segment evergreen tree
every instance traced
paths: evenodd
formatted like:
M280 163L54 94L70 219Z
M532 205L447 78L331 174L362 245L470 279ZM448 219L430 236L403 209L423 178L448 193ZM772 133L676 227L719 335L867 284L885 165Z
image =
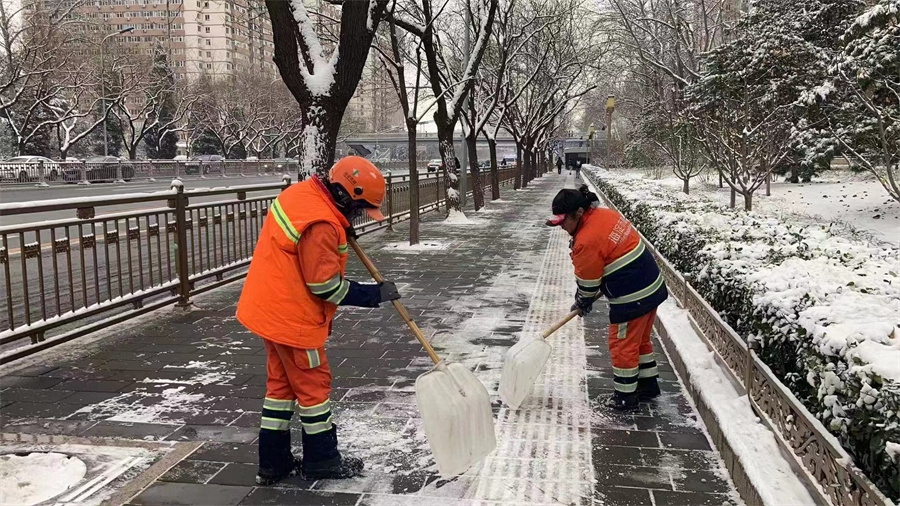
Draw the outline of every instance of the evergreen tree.
M808 158L831 156L837 153L845 156L855 167L873 174L893 199L900 201L900 83L897 78L900 74L900 0L880 0L860 15L849 18L847 30L841 30L843 46L841 51L832 56L827 74L806 90L804 103L810 115L820 119L802 124Z
M222 148L218 139L212 131L204 130L198 138L193 142L192 151L194 155L222 154Z
M154 83L148 91L148 96L160 95L161 103L158 113L158 125L149 129L144 139L148 157L155 159L171 159L176 155L178 138L176 133L164 131L164 126L170 123L175 116L177 107L175 100L175 78L174 73L169 63L167 54L162 47L157 46L154 56L153 68L151 72ZM161 89L166 91L159 93Z

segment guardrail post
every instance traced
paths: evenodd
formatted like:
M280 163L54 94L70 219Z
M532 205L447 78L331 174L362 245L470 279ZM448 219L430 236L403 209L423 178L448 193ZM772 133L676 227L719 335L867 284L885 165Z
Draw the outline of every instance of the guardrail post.
M45 166L43 160L39 160L39 183L35 186L42 187L47 187L50 185L46 181Z
M122 166L122 162L121 158L118 158L116 164L116 183L123 183L125 182L123 176Z
M393 231L392 225L394 212L393 207L393 192L392 175L389 174L386 179L387 179L387 187L388 221L388 230Z
M153 160L151 159L152 160L148 160L148 180L151 182L155 182L156 180L153 176L153 170L154 166L153 164Z
M80 179L77 184L80 185L89 185L90 183L87 177L86 161L81 161L80 172Z
M187 238L187 211L188 199L184 192L184 185L179 181L173 181L172 188L177 190L175 198L176 230L176 251L177 261L176 265L179 282L179 289L178 287L179 299L175 307L183 308L187 308L191 306L190 296L191 286L189 276Z
M179 161L175 161L175 171L174 178L176 179L180 179L180 172L181 162Z
M288 188L291 184L291 179L290 175L286 174L285 173L282 177L282 181L284 185L284 187L282 191Z
M258 176L261 175L260 166L261 161L257 159L256 162L257 170L257 174Z

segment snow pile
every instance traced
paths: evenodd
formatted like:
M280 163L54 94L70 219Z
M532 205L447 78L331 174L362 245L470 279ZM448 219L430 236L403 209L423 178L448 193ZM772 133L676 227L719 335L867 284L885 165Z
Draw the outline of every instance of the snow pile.
M743 467L754 487L759 493L763 503L768 505L785 504L815 504L814 500L791 468L789 461L783 455L775 436L755 415L746 395L741 395L730 382L727 375L692 327L685 311L681 309L670 299L659 308L658 315L683 361L691 382L718 421L728 443L739 460L743 462Z
M59 453L48 453L34 452L23 456L12 454L0 456L0 505L33 505L52 499L78 484L84 477L87 471L86 465L80 459Z
M593 169L586 171L605 194L691 282L698 291L740 335L758 347L760 357L805 406L828 427L855 458L857 463L890 496L899 498L898 479L900 472L886 451L886 442L900 439L900 248L882 247L837 236L830 225L787 222L763 214L733 210L701 196L689 196L654 182L631 176Z
M468 225L475 224L475 222L471 220L461 211L455 209L451 209L447 217L443 222L446 225Z

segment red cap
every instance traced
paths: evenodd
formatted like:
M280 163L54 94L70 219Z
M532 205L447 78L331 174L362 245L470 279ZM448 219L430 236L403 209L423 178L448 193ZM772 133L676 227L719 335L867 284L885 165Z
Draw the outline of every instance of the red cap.
M381 212L379 208L365 208L366 213L373 219L379 222L386 219L384 215Z
M566 217L566 214L555 214L551 218L547 220L545 224L548 226L558 226L562 224Z

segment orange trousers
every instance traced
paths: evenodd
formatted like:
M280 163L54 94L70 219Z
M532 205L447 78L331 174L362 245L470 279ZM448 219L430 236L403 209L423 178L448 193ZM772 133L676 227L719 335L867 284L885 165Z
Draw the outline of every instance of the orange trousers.
M296 400L303 430L309 435L330 430L332 422L329 397L331 390L332 375L324 348L312 349L300 349L264 340L267 356L267 389L263 409L261 428L272 430L288 430L290 420Z
M615 390L624 393L632 393L636 391L639 378L656 378L658 375L651 338L651 334L656 314L656 308L649 313L645 315L621 324L611 324L609 328L609 347L613 366Z

